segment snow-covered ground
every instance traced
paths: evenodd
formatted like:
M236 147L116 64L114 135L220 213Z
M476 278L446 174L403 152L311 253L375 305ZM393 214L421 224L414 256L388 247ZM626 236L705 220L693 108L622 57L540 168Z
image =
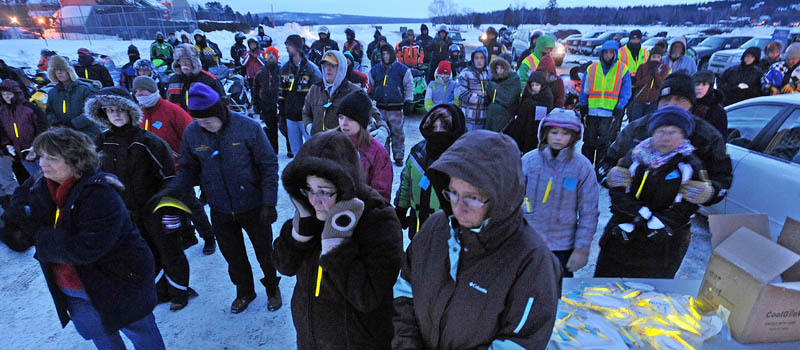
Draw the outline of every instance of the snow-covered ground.
M201 296L191 300L185 309L178 312L170 312L166 304L157 306L154 312L168 349L295 349L295 334L289 307L292 292L295 282L294 278L284 276L280 287L284 298L284 307L276 312L267 312L264 289L257 290L258 297L245 312L235 315L230 313L230 304L235 296L235 289L228 277L226 263L218 251L213 255L204 257L199 244L186 251L191 267L191 284ZM38 263L33 258L33 250L18 254L0 244L0 328L3 339L0 343L0 349L92 349L93 345L79 336L71 324L62 331ZM13 66L35 66L39 58L39 51L45 47L74 57L78 48L83 47L109 55L120 65L127 61L127 47L131 42L115 40L69 41L50 39L46 44L39 40L0 40L0 57ZM692 243L677 278L701 279L710 253L710 236L703 220L695 220ZM598 239L603 227L610 217L607 192L603 192L600 197L601 219L588 266L576 273L576 277L591 277L596 259ZM288 35L297 33L305 36L310 45L316 30L292 25L268 30L285 61L285 49L283 43ZM294 208L282 188L279 192L278 209L279 221L272 226L275 233L282 222L291 218ZM418 127L421 115L408 117L405 126L407 150L422 139ZM207 34L211 40L217 42L227 57L233 37L231 32L215 32ZM383 32L392 43L400 40L399 24L383 25ZM668 27L641 27L644 31L669 30L671 35L693 32L696 28ZM374 29L368 26L353 26L359 39L365 43L370 42ZM286 156L285 140L279 136L280 149L279 162L281 171L290 161ZM329 26L333 39L343 43L345 26ZM256 279L263 277L248 242L249 256ZM480 31L470 28L463 36L469 43L476 44ZM147 57L150 41L136 40L132 42ZM394 191L399 184L400 168L394 167ZM564 25L557 28L574 28L591 30L577 25ZM409 25L417 31L419 24Z

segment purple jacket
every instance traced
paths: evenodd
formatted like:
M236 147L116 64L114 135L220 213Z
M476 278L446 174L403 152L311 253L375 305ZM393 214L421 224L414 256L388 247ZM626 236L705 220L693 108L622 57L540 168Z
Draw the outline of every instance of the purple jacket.
M31 147L34 139L38 134L44 131L48 128L48 121L41 112L38 116L31 107L25 104L25 98L19 85L15 80L7 79L0 84L0 91L11 91L15 94L11 104L5 103L5 100L0 99L0 122L5 132L0 135L0 142L4 145L13 145L16 151L18 152Z
M375 190L388 201L390 202L393 177L393 173L392 164L387 151L380 143L370 136L372 144L364 148L359 148L357 136L351 136L350 138L359 153L359 157L365 174L366 183Z

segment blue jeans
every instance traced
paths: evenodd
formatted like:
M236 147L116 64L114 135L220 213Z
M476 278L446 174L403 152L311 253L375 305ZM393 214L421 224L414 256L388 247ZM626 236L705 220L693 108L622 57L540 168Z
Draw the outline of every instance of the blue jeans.
M118 330L107 334L101 322L100 316L89 300L86 291L60 288L66 297L70 317L78 333L85 339L91 339L99 350L108 350L126 349ZM128 325L121 330L134 344L135 349L147 349L162 350L166 348L159 330L156 324L154 315L150 313L149 315Z
M306 130L302 121L293 121L288 119L286 120L287 126L287 131L290 144L290 152L295 154L299 152L300 148L303 144L310 136Z

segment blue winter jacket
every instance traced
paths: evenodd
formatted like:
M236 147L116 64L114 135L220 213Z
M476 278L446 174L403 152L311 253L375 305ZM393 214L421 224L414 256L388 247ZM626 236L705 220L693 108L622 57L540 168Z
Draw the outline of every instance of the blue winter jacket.
M373 82L373 97L378 107L389 105L402 105L405 100L404 85L404 77L408 67L398 62L394 62L389 66L388 73L384 64L378 64L369 71Z
M226 116L222 116L223 127L215 133L207 131L196 122L191 123L184 132L181 147L180 167L175 180L168 187L173 190L184 191L198 184L204 192L212 210L229 214L245 212L265 206L275 206L277 201L278 164L276 156L261 126L254 120L234 112L228 111Z
M617 62L619 45L616 41L610 40L604 43L600 52L600 61L597 62L602 69L604 74L608 74L609 69ZM618 101L616 106L619 108L625 108L630 100L632 95L632 82L628 71L623 77ZM588 74L584 74L581 82L582 90L579 96L579 106L588 106L588 90L589 88L586 83ZM611 117L613 112L612 110L608 110L601 108L595 108L589 111L589 114L593 116L604 117ZM611 63L607 65L602 63L602 52L606 50L615 50L615 56Z
M96 309L106 332L114 332L150 314L157 303L157 298L154 283L154 260L150 249L141 236L117 190L108 183L105 177L109 174L95 170L82 177L74 184L66 201L58 216L58 227L53 227L56 216L56 205L51 196L46 179L40 176L32 177L15 191L9 211L15 214L10 216L21 221L15 223L32 228L36 241L36 252L34 256L40 263L50 292L63 327L70 321L65 295L56 284L52 269L53 263L68 263L73 265L92 305Z

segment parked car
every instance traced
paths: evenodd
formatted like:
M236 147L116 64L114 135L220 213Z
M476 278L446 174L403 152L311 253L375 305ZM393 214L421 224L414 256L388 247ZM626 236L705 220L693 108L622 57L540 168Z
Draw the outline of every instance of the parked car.
M768 213L773 239L777 236L787 216L798 218L798 198L800 198L800 93L752 98L726 107L728 119L728 130L727 149L731 159L734 172L732 185L725 199L716 205L701 208L702 214L731 214Z
M578 50L581 54L586 55L590 55L594 52L595 47L600 46L605 42L609 40L620 39L627 36L627 32L623 31L608 31L594 38L583 38L580 42L580 46Z
M698 64L698 70L706 69L712 54L718 51L734 48L737 48L754 36L751 35L716 35L707 38L695 46L687 49Z
M757 47L763 51L764 47L769 44L772 40L770 36L761 36L755 37L742 44L739 48L718 51L713 54L709 60L708 69L717 74L721 74L725 70L730 67L740 64L742 55L747 48L753 47Z
M530 42L530 36L536 29L532 30L519 30L514 34L513 39L511 54L513 60L515 63L520 55L529 48ZM566 52L564 45L556 40L555 46L551 54L557 66L562 66ZM551 36L555 40L554 34L549 32L543 31L547 35Z
M602 45L598 46L596 46L593 51L592 54L593 57L599 57L600 53L600 48L601 50ZM626 45L629 41L629 37L624 37L619 40L619 44L621 48L622 47ZM643 42L647 40L646 38L645 38Z
M651 51L658 42L662 40L663 40L667 42L672 39L668 37L654 37L643 40L643 41L641 46L648 51Z
M568 38L566 47L570 53L578 53L582 40L586 40L596 38L605 32L599 31L597 32L591 32L586 34L582 36L574 37L572 39Z

